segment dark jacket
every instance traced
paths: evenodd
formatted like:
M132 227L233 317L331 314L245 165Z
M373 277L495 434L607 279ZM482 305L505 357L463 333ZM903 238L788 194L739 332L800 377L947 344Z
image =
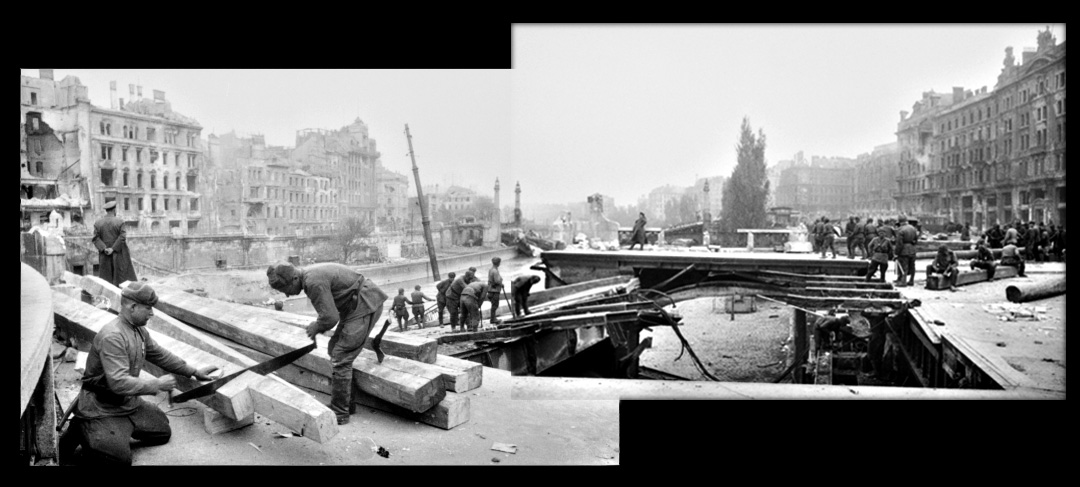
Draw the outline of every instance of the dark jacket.
M436 294L436 298L437 302L441 303L445 303L446 299L446 293L450 287L453 281L450 277L439 282L436 287L437 291Z
M136 327L120 316L102 327L93 340L82 379L83 385L75 412L76 417L88 419L129 415L140 405L139 395L152 395L158 392L156 382L138 377L147 360L170 373L188 377L193 376L197 369L155 343L145 327Z
M138 281L131 260L129 250L126 246L126 233L123 220L114 216L106 216L95 221L92 242L99 251L99 277L117 286L126 281ZM104 250L111 247L113 251L111 255L105 255Z
M915 227L910 224L905 224L899 229L900 250L896 253L903 256L915 256L917 252L916 246L918 235Z
M868 247L872 254L871 261L881 263L887 263L892 257L893 247L891 242L889 239L882 236L876 236L870 243Z
M320 263L301 268L301 281L303 289L318 314L316 325L319 334L336 326L345 316L354 311L361 316L382 311L383 305L388 296L376 285L348 267L337 263Z
M460 300L461 293L468 284L477 281L474 275L467 273L465 275L457 277L447 290L446 295L448 301L457 302Z

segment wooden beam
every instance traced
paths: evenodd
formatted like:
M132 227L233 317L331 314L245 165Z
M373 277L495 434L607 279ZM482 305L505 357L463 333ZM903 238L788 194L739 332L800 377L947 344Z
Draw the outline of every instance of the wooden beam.
M278 423L297 431L302 431L304 436L321 443L327 441L338 433L334 413L324 406L317 407L310 397L303 397L303 393L275 377L268 377L246 371L207 397L196 399L231 419L241 420L252 413L257 412ZM54 297L54 312L58 321L62 323L83 342L90 343L103 326L118 317L58 293ZM250 365L237 364L211 354L195 346L181 342L152 330L147 330L153 340L194 367L214 365L220 368L223 376ZM252 396L252 385L273 382L278 386L260 385L263 395L274 394L273 401L265 400L261 406ZM202 384L190 378L177 377L178 389L185 391L197 387ZM147 361L145 369L156 376L162 375L166 372Z
M274 320L252 315L236 305L194 295L175 288L158 286L159 303L155 307L196 327L237 342L272 356L278 356L311 343L303 330ZM439 402L445 395L445 389L437 378L425 377L379 364L373 353L369 353L354 360L353 371L355 380L362 384L365 391L397 405L416 412L425 411ZM298 359L294 364L308 370L328 377L332 375L332 368L327 350L329 339L323 336L316 336L318 347L312 352Z
M471 402L466 395L448 392L445 398L434 407L422 413L416 413L399 407L354 388L353 395L353 404L379 410L399 416L406 419L448 430L466 422L470 419ZM330 401L330 395L326 392L314 389L304 389L311 395L327 405Z
M437 353L437 343L434 339L393 332L388 330L383 336L381 348L385 354L431 364L435 362ZM299 314L270 310L256 306L244 305L235 305L241 310L252 315L266 318L297 327L306 328L315 318ZM371 340L365 342L364 349L372 350ZM331 336L336 329L331 329L323 334L327 337Z

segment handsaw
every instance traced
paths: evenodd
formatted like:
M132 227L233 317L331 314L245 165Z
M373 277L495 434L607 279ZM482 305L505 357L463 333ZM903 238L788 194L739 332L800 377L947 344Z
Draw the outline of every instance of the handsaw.
M262 375L275 371L291 363L300 357L308 353L316 348L316 344L313 340L312 344L271 359L261 363L244 369L203 385L174 397L171 401L179 403L206 396L211 394L222 386L243 373L250 371Z

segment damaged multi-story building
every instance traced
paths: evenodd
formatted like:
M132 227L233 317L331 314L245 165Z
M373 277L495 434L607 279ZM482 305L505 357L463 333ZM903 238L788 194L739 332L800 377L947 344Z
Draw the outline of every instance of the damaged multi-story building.
M1019 220L1065 222L1065 44L1058 45L1049 30L1037 34L1038 47L1025 49L1020 65L1016 63L1011 47L1007 47L1003 66L993 90L954 88L951 94L924 93L923 99L915 104L911 116L903 111L897 133L900 151L897 203L900 210L927 219L956 221L982 227Z
M338 130L304 129L296 131L296 147L267 146L263 135L238 135L234 132L208 136L209 163L216 190L213 224L216 232L280 235L325 235L333 232L342 218L350 216L387 228L404 220L407 205L408 177L383 168L374 138L369 138L367 125L357 118L353 123Z
M154 89L153 99L142 98L142 86L129 85L129 99L118 98L115 81L110 84L111 98L109 108L92 105L86 87L73 75L56 82L50 69L41 69L39 79L22 75L22 109L24 120L23 168L24 208L39 209L41 201L48 201L55 210L63 210L67 223L72 213L88 225L105 214L102 208L107 201L117 201L117 216L127 221L131 232L187 234L199 232L201 187L200 180L203 159L200 135L202 127L194 120L173 111L163 92Z

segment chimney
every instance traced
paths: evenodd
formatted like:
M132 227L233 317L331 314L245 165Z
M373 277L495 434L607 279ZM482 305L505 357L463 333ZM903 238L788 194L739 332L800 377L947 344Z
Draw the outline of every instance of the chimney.
M54 69L39 69L39 76L41 79L54 80Z
M124 103L124 99L123 98L119 98L119 103L118 108L121 110L123 110Z
M129 99L134 100L135 98L135 85L133 84L129 84Z
M907 118L909 112L905 110L901 110L900 113L900 120L903 121Z
M163 91L157 90L153 90L154 100L157 101L165 101L165 94Z
M114 110L118 109L117 98L116 81L110 81L110 108Z
M1030 60L1034 58L1036 54L1035 48L1024 48L1022 55L1022 65L1027 66Z
M139 98L142 98L142 87L141 85L137 85L136 87L137 91L136 93Z
M952 102L957 103L963 100L964 91L963 87L953 87L953 98Z

